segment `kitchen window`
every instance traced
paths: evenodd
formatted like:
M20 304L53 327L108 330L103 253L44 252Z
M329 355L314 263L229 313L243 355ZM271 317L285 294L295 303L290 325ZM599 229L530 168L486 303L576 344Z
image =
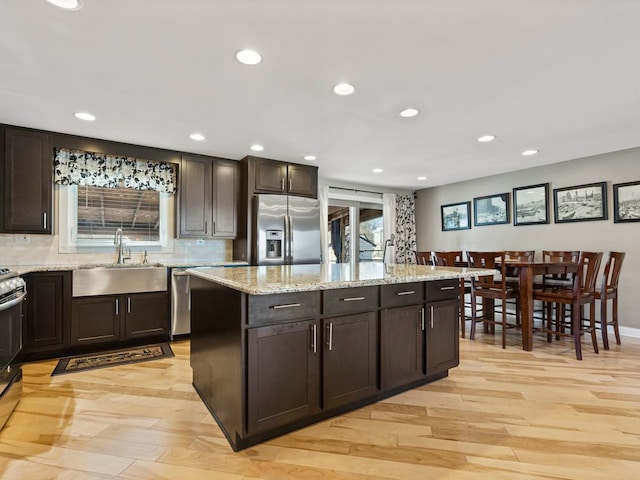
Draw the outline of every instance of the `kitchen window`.
M125 245L129 248L142 247L158 247L163 251L170 246L167 233L170 227L169 205L171 196L166 193L149 190L137 190L126 188L110 188L90 186L63 185L59 186L60 235L60 252L73 252L84 247L106 247L113 248L114 235L117 228L122 228Z
M170 201L176 190L175 166L167 163L86 151L76 151L57 148L54 157L54 179L59 192L60 252L72 253L83 247L113 247L114 236L117 229L122 229L124 244L128 247L142 247L157 251L172 251L168 232L171 227L169 207L174 205ZM96 248L96 253L105 250Z

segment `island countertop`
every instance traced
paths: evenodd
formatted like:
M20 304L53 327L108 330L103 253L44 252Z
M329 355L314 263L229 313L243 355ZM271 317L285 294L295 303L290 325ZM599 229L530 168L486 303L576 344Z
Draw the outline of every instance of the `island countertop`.
M338 264L327 264L272 266L255 266L228 268L198 268L188 269L186 273L253 295L262 295L291 292L310 291L367 286L462 278L498 274L495 270L449 267L440 267L410 264L385 264L374 262L363 262L355 264L344 263Z

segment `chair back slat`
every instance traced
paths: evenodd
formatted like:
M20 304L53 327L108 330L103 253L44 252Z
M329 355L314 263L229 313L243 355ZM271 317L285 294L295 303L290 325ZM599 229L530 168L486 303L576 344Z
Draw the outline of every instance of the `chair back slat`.
M580 251L561 251L543 250L542 255L543 261L548 262L578 262L580 257ZM562 283L571 281L574 276L573 274L561 273L562 274L555 273L553 274L548 274L543 276L543 283L548 280L555 281L559 281Z
M463 260L463 251L432 251L432 258L435 265L440 266L446 266L453 267L459 265Z
M625 256L625 252L615 252L611 251L603 271L601 283L601 292L608 291L617 290L618 286L621 269Z
M573 291L574 295L593 295L595 292L595 286L603 254L602 252L581 252L579 259L579 266L573 284Z

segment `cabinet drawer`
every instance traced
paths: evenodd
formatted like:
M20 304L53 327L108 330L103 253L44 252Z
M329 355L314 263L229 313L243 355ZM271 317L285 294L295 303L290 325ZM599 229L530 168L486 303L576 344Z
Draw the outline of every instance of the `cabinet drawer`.
M312 292L299 292L271 295L253 295L249 296L248 305L248 323L250 324L299 319L314 317L320 314L320 292L316 291Z
M454 298L458 298L460 291L460 279L448 279L446 280L430 281L426 282L426 298L427 302L431 302L436 301Z
M375 310L378 306L378 286L362 287L328 290L323 291L323 315L330 315Z
M383 285L380 292L381 298L381 307L385 308L408 305L423 303L424 299L424 283L420 282L414 283L407 283L387 285Z

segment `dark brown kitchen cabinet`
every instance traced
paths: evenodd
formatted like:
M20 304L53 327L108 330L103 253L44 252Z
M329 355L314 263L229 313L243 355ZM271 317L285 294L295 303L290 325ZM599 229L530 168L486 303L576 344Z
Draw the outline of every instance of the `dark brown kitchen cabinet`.
M29 273L23 276L26 282L28 294L24 306L24 332L23 346L26 359L43 358L53 355L64 348L68 337L66 330L70 313L71 293L71 272L38 272L36 273Z
M317 167L299 164L294 164L258 157L249 157L249 169L253 171L253 183L248 186L254 193L283 194L317 198Z
M425 377L425 357L424 353L425 343L424 339L425 315L424 305L410 305L405 307L399 307L382 310L380 322L380 370L381 388L384 390L407 384Z
M211 238L230 239L235 238L237 231L240 172L238 162L225 159L192 155L183 155L180 164L179 218L178 222L179 228L178 237Z
M97 344L110 343L145 337L155 337L168 336L169 327L168 294L164 292L155 292L124 295L95 296L74 298L72 302L71 329L71 345L76 346L90 344Z
M364 313L326 319L323 322L323 408L327 409L343 405L372 396L378 391L377 384L377 316L377 312L366 312Z
M7 233L52 234L52 186L53 156L48 133L13 127L4 127L4 144L1 169L2 173L3 201L2 224L1 231Z
M445 372L459 364L459 319L458 315L459 302L457 297L447 300L427 303L425 327L426 333L426 371L428 375Z
M76 346L90 344L96 344L114 342L120 339L120 312L121 306L120 297L108 296L93 297L73 298L72 303L71 332L71 345Z
M271 429L311 415L320 410L320 369L319 330L317 321L311 320L254 328L247 330L248 343L247 370L247 422L248 431L254 433Z
M169 333L168 300L168 294L163 292L147 293L133 294L124 296L124 301L126 301L126 307L124 313L124 338L129 339L139 337L146 337L160 335L166 335Z

